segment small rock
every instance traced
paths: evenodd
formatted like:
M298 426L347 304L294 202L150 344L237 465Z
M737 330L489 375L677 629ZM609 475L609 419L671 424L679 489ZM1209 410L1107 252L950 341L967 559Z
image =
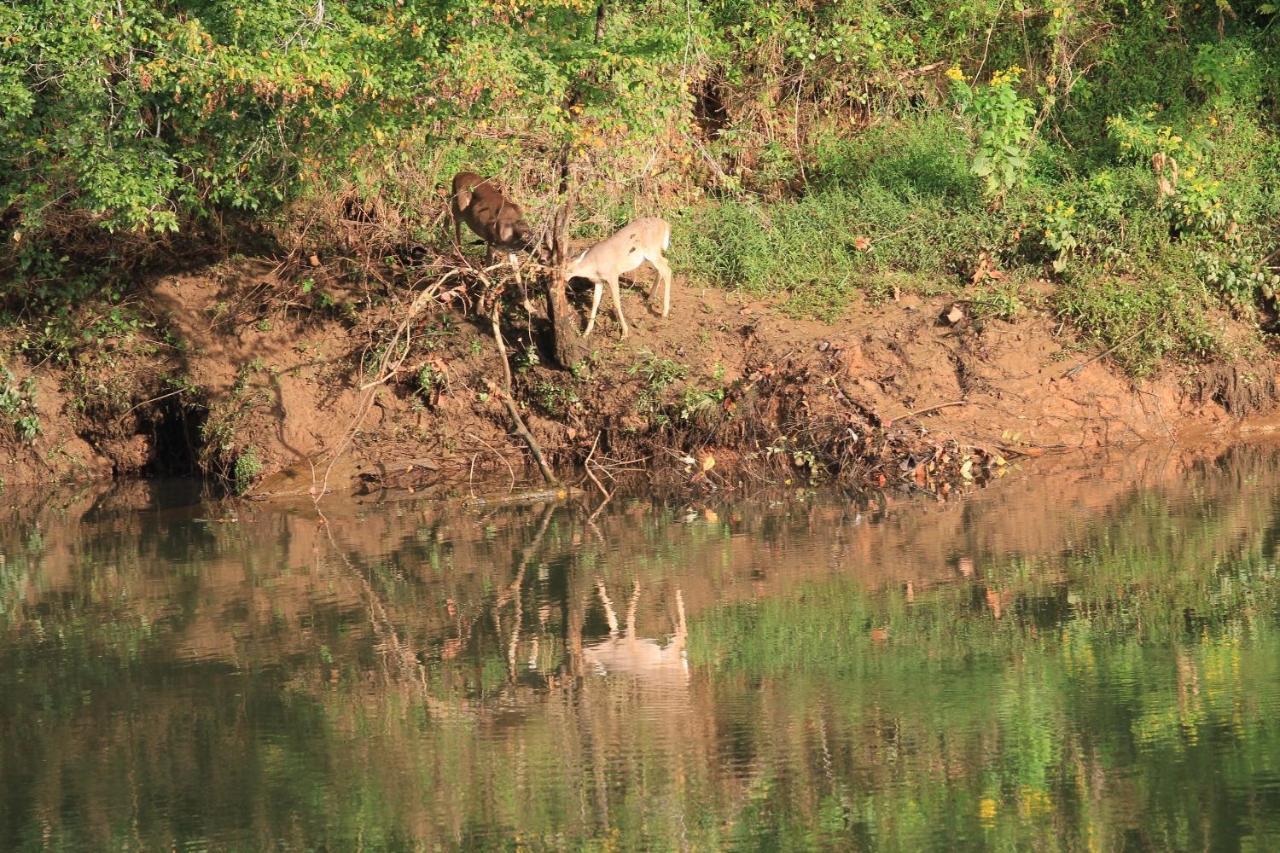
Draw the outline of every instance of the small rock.
M965 313L958 303L952 303L940 316L940 322L949 326L955 326L966 318Z
M311 254L308 260L311 267L316 268L320 267L321 263L320 260L316 254Z

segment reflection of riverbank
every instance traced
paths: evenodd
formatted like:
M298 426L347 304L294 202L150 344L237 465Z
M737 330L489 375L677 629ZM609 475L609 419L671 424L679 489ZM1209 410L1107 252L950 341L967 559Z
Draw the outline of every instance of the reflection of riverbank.
M1074 467L1060 458L1031 464L966 501L900 500L863 504L831 492L672 505L619 495L598 515L575 503L473 507L425 502L327 503L323 520L309 506L177 502L143 484L40 504L15 500L0 520L0 805L0 848L21 848L42 833L72 848L161 847L204 840L216 847L483 846L520 837L531 846L574 847L592 840L624 847L724 849L735 838L805 847L853 837L919 846L936 825L965 840L999 828L1010 841L1079 835L1088 825L1112 842L1133 814L1164 831L1147 794L1196 783L1178 762L1213 763L1236 743L1263 754L1280 739L1266 724L1276 698L1249 685L1276 683L1271 576L1280 458L1269 446L1243 445L1224 452L1150 449ZM1249 775L1235 775L1236 790L1252 791Z
M520 577L522 620L551 605L557 623L601 618L593 580L577 567L598 565L602 582L624 589L637 579L646 582L644 623L670 625L672 567L691 613L736 598L775 595L804 580L837 574L856 578L870 589L898 583L916 594L931 584L982 576L992 559L1048 557L1071 547L1083 530L1124 502L1158 496L1174 505L1192 500L1241 519L1223 524L1224 537L1248 530L1247 517L1261 508L1235 492L1248 482L1277 477L1269 445L1242 445L1219 455L1216 447L1177 449L1153 447L1082 459L1039 459L965 500L900 499L862 504L822 493L781 501L769 494L736 503L711 499L689 511L620 496L592 523L578 504L476 508L426 502L326 503L324 524L308 505L199 504L167 487L137 483L114 489L95 487L42 503L9 492L9 510L0 516L0 546L6 555L9 627L72 596L86 609L133 610L138 618L177 632L167 640L193 657L243 661L246 654L272 655L276 635L302 650L308 646L306 623L320 607L360 623L370 590L375 590L392 621L405 626L432 659L452 659L492 641L486 608L514 606L511 585L521 558L538 566ZM548 628L546 614L525 628L527 639ZM543 526L535 554L523 554Z

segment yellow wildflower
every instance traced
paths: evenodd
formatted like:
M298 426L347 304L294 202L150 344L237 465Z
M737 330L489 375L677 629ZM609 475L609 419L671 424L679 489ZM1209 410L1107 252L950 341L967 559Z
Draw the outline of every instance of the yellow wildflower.
M961 82L964 78L963 72L958 66L954 66L945 71L945 76L951 80L957 82Z

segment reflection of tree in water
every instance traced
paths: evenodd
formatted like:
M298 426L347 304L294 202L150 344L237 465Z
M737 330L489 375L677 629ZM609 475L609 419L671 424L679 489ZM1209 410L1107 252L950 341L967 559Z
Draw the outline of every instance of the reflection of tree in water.
M863 517L842 498L727 504L678 512L648 501L618 501L591 526L577 507L536 506L474 511L410 504L331 509L327 526L305 513L244 506L234 523L210 512L107 507L98 498L50 511L28 507L0 524L13 596L0 611L0 846L157 847L207 837L217 846L414 846L478 846L500 838L562 848L597 838L628 847L908 846L979 843L1189 847L1199 838L1271 838L1278 824L1265 793L1280 734L1271 718L1280 659L1275 456L1242 450L1216 460L1173 466L1138 489L1100 484L1096 476L997 486L969 504L897 506ZM175 563L189 542L199 559Z

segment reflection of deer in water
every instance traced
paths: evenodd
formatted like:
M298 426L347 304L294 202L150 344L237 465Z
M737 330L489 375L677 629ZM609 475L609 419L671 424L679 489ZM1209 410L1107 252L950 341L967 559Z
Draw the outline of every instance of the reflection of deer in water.
M620 636L617 616L602 580L597 579L596 587L603 606L610 631L610 638L583 647L582 652L587 663L599 674L623 673L650 681L664 681L677 680L687 683L689 674L686 655L687 628L682 593L678 588L675 593L677 616L676 633L665 646L655 640L638 638L635 632L635 620L641 589L639 581L635 582L627 610L625 632Z

